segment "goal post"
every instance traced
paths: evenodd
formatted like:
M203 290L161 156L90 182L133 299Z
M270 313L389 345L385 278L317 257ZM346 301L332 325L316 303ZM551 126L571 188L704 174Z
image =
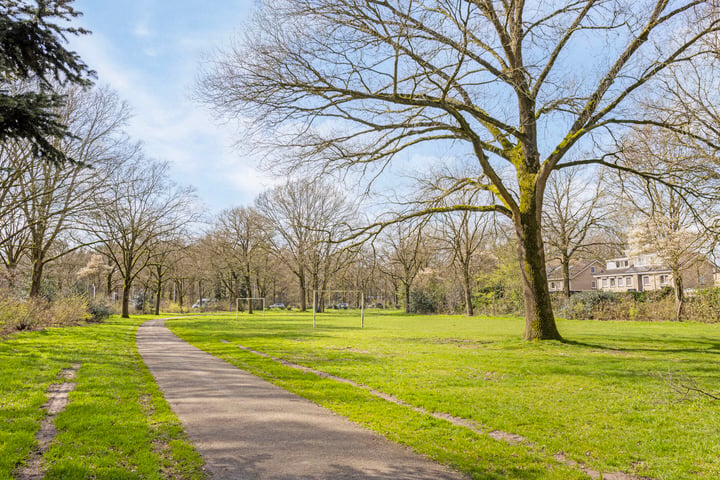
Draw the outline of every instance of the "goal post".
M364 302L365 300L364 291L356 290L327 290L322 292L324 296L325 295L334 293L353 294L360 294L360 306L361 328L364 328ZM318 306L318 291L313 289L313 328L316 328L316 317Z
M239 315L241 302L247 302L249 306L251 301L262 301L262 312L263 318L265 315L265 298L261 297L242 297L240 298L236 298L236 320L239 319Z

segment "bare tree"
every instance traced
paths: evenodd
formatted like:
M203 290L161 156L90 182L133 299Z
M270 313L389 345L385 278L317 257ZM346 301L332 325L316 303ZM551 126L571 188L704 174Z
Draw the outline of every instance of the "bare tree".
M187 248L185 243L182 237L185 232L180 228L169 233L168 237L161 239L156 244L147 263L150 276L154 283L154 291L155 299L154 314L159 316L163 291L163 287L167 282L172 274L174 268L182 260Z
M548 257L559 262L562 269L564 296L570 297L570 267L573 260L579 255L588 254L602 237L594 234L606 226L604 222L607 213L601 178L596 174L591 179L582 177L582 173L576 168L570 168L559 172L549 179L545 200L546 207L543 212L544 239L548 249Z
M437 238L439 244L444 246L455 274L462 284L463 294L463 299L467 316L472 316L474 312L473 305L474 273L477 269L477 265L484 251L488 250L488 239L492 236L494 225L493 219L486 214L482 214L465 210L458 210L444 213L439 216L439 234ZM457 203L473 203L473 198L460 199Z
M24 255L26 255L29 239L27 220L20 206L20 200L23 196L20 180L24 170L16 168L18 157L24 158L29 154L30 146L17 142L9 141L0 145L0 258L4 266L9 288L14 288L17 267Z
M151 263L157 244L178 232L197 219L197 213L193 206L194 196L191 188L178 186L168 179L169 164L146 159L139 153L135 153L113 177L110 190L98 193L94 199L95 211L86 227L88 232L101 247L98 252L108 256L123 278L122 317L129 318L129 302L133 280Z
M700 169L705 170L707 162L697 157L698 151L688 146L677 136L647 128L638 129L627 139L622 158L625 165L632 166L641 162L647 169L663 172L673 181L667 183L649 182L621 174L618 182L622 187L622 200L633 206L635 223L629 235L630 250L634 254L655 254L672 273L677 311L676 318L680 320L685 299L682 272L691 267L703 258L702 253L710 251L714 233L712 226L717 225L720 218L716 203L688 195L682 190L677 189L675 185L684 182L691 190L696 191L704 187L674 167L678 159L684 159L686 164L695 163Z
M272 227L269 221L255 209L250 207L238 207L221 212L217 222L216 234L223 260L227 263L232 273L238 272L242 279L246 297L254 297L254 281L257 277L263 251L269 247L269 239L272 234ZM252 314L252 302L248 302L248 311ZM235 294L239 293L230 288Z
M328 169L353 166L381 168L407 150L428 142L448 141L477 159L476 176L449 179L443 193L462 189L491 191L495 202L479 205L456 205L442 208L501 213L513 220L524 287L526 339L559 339L548 290L541 225L546 184L553 171L566 167L596 164L619 168L607 157L564 162L567 152L595 144L604 148L615 130L644 122L679 131L682 126L636 106L657 91L656 76L676 63L692 61L709 53L700 42L720 29L715 3L708 0L663 0L645 1L609 0L547 1L437 0L426 2L387 0L360 2L349 0L266 0L253 29L240 42L217 61L200 86L210 104L231 115L252 115L258 128L273 131L266 144L295 148L294 164L306 162ZM416 215L438 211L432 206ZM642 168L635 173L651 178Z
M413 221L395 224L387 229L382 239L383 243L379 265L379 269L402 287L404 296L405 313L411 313L411 292L414 282L422 268L426 267L429 262L429 251L423 229L426 223L425 221Z
M275 229L276 235L270 239L270 244L278 258L293 272L297 279L300 292L300 309L306 311L308 289L316 291L322 295L323 274L336 255L343 250L343 246L338 242L348 231L346 227L350 221L354 221L355 209L342 192L327 181L303 179L286 183L260 195L256 202L258 211L269 219Z
M19 173L14 191L16 195L9 203L23 216L25 232L16 231L14 238L27 234L27 249L32 266L30 296L38 296L45 266L83 246L82 242L69 241L69 235L81 217L88 212L91 204L90 197L107 186L107 180L119 163L116 154L117 144L125 140L121 130L129 116L127 107L114 93L106 89L88 90L75 87L66 92L62 110L57 112L57 116L74 132L74 136L61 140L55 140L54 148L81 163L61 163L37 162L32 146L16 144L15 148L8 152L12 170ZM67 241L68 248L56 249L59 240ZM94 165L91 170L86 165Z

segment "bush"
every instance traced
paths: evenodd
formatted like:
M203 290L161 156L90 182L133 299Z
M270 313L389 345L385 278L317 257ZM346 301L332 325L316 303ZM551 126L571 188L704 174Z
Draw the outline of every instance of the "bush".
M576 319L594 319L600 317L602 311L606 309L611 305L618 303L622 300L619 295L615 293L598 290L580 292L573 295L566 301L559 305L558 312L567 318Z
M88 309L90 316L90 320L95 322L99 322L107 318L115 313L114 308L111 306L105 303L94 301L89 303Z
M428 288L424 289L419 289L411 290L410 295L410 312L414 313L423 314L437 313L442 311L445 307L445 293L436 288Z
M13 331L28 330L35 328L42 323L47 306L47 302L42 299L30 299L24 300L11 297L5 297L0 300L0 323L3 333L6 334Z
M88 301L86 297L81 294L72 296L61 298L49 304L46 313L48 325L61 326L73 325L91 319L91 315L89 311Z
M685 307L685 316L691 320L709 323L716 323L720 322L720 288L709 288L707 289L697 290L693 295L688 297Z
M20 298L4 293L0 293L0 334L6 335L16 331L37 329L52 326L65 326L79 324L92 318L86 297L82 295L77 295L60 298L52 302L42 298Z

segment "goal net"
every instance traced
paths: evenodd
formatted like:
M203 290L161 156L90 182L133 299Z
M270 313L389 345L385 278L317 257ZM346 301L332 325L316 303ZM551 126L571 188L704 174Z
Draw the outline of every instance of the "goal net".
M265 315L265 298L257 297L244 297L236 299L236 319L238 319L240 311L245 311L245 309L249 312L255 310L259 310L261 306L263 318Z

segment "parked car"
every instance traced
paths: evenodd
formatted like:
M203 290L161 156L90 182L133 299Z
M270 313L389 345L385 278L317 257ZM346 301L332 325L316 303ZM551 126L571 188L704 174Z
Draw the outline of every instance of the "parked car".
M208 298L201 298L203 299L199 299L192 305L192 309L196 309L204 307L206 307L210 304L212 300Z
M283 303L275 303L271 305L268 307L271 308L285 309L285 304Z

